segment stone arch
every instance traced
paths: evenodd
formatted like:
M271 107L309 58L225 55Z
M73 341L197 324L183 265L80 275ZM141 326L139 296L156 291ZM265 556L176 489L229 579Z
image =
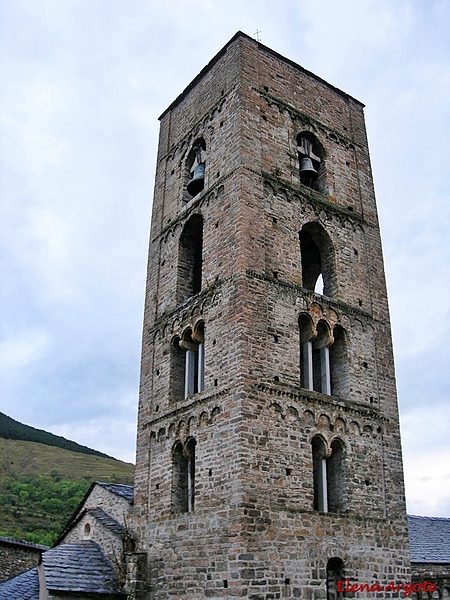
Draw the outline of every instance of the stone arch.
M303 414L303 419L306 425L313 426L315 423L315 416L313 412L309 410L305 410Z
M327 415L323 414L321 414L318 420L318 427L322 429L330 430L330 419Z
M221 408L218 406L217 406L213 408L211 412L211 422L217 418L217 417L221 412Z
M199 423L199 427L202 427L207 426L209 421L208 414L206 411L202 411L202 412L200 415L198 425Z
M334 425L334 431L340 433L344 433L346 432L346 428L345 421L342 419L338 417L339 418L336 418Z
M355 421L351 421L349 425L349 433L360 436L361 434L361 428L359 424Z
M291 421L298 421L299 415L297 409L291 406L289 406L286 411L286 418Z
M269 409L273 417L277 416L280 417L282 416L282 408L280 404L278 403L274 402L270 405Z

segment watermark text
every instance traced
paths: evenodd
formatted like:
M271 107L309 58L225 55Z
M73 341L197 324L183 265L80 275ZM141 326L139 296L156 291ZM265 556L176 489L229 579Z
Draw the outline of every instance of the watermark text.
M433 593L437 588L436 584L427 581L414 584L410 583L400 583L390 582L385 585L378 583L357 583L353 582L349 579L339 580L336 583L338 593L339 592L351 592L353 593L365 591L370 592L378 592L387 591L396 592L402 592L405 597L411 596L412 592L420 592L420 591Z

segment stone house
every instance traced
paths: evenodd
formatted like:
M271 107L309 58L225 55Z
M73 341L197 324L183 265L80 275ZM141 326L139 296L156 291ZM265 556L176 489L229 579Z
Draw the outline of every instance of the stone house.
M133 549L129 528L132 517L133 499L133 487L118 484L94 482L57 541L53 549L45 551L35 567L5 582L0 585L0 600L54 600L76 598L124 598L123 586L125 575L125 552Z

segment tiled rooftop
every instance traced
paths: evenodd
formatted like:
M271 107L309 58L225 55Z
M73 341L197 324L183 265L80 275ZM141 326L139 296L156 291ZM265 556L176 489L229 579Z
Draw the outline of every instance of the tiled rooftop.
M415 516L408 516L410 545L411 562L422 563L450 563L450 518L429 517Z

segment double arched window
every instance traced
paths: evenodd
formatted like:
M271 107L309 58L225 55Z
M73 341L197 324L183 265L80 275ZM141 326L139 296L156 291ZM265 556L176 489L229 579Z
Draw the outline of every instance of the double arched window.
M179 441L174 445L172 453L173 465L172 498L172 508L173 512L178 513L192 512L194 510L195 492L195 454L196 442L194 438L190 438L183 444Z
M323 512L342 512L346 510L345 487L345 476L344 447L341 439L334 439L328 448L324 440L320 435L315 435L312 440L313 471L314 491L314 509Z

